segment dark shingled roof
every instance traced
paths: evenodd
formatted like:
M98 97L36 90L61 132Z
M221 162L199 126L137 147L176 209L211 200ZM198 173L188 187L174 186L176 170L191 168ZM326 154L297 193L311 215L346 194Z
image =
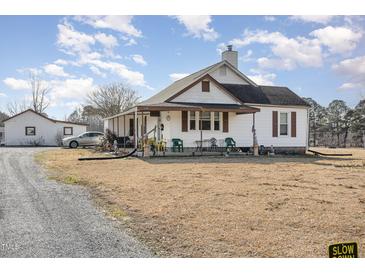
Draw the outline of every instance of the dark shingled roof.
M222 84L223 87L234 96L244 103L260 104L283 105L288 105L309 106L305 101L289 89L287 87L269 86L259 86L255 87L250 85L226 84Z

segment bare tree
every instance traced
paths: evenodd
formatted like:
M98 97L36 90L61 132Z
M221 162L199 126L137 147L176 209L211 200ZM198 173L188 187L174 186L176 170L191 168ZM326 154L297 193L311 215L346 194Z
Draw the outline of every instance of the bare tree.
M45 83L38 75L37 73L30 72L29 80L29 84L31 89L32 95L32 102L31 104L34 111L38 113L44 113L47 108L48 108L49 104L49 102L46 97L50 90L50 89Z
M10 117L5 113L1 111L0 112L0 127L3 127L4 125L3 120L7 119L8 118Z
M29 87L31 91L31 102L27 103L24 99L21 103L16 101L8 103L7 108L10 115L14 115L23 111L30 108L34 110L35 112L40 113L46 115L45 112L49 105L49 102L46 97L50 90L50 89L46 84L39 76L36 72L30 72L28 81Z
M26 110L27 109L31 107L24 101L20 103L15 101L11 102L7 104L7 109L10 116L16 115L17 114L21 112Z
M87 99L94 109L96 109L100 116L105 117L115 115L133 106L138 102L139 98L136 91L126 86L122 83L107 84L109 85L100 86L89 94Z

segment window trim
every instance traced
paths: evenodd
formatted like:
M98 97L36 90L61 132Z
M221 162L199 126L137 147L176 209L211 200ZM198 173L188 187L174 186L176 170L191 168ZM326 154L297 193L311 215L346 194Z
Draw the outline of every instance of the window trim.
M215 111L214 113L213 111L213 130L216 131L220 131L221 129L221 121L220 112ZM218 113L218 119L217 121L215 120L216 116L216 113ZM218 129L216 129L215 125L217 124L215 123L218 122Z
M212 129L212 116L210 111L202 111L201 114L201 116L199 116L199 122L201 125L201 130L206 131L211 131ZM208 122L208 120L203 120L203 113L209 113L209 129L203 129L203 121Z
M25 135L28 136L36 136L36 127L34 126L26 126L25 129ZM30 129L33 128L34 130L34 134L28 134L28 129Z
M197 125L196 120L197 116L195 111L189 111L189 131L193 131L197 130ZM193 120L194 122L194 127L192 130L191 123ZM194 113L194 119L191 118L191 113Z
M278 119L279 120L278 123L278 134L279 132L278 136L282 137L286 137L290 136L289 131L289 113L287 112L279 112ZM287 127L286 134L282 134L281 131L281 125L285 125L281 123L281 114L286 114L286 124Z
M72 136L73 134L73 127L63 127L63 135L66 136ZM71 134L66 134L66 129L71 129Z
M202 92L210 92L210 81L206 80L203 80L202 83Z

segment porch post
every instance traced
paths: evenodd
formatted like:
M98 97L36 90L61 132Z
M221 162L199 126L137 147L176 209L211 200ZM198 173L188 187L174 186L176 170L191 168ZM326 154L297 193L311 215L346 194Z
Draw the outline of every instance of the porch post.
M203 145L203 137L202 122L202 111L200 111L199 114L199 119L200 135L200 150L202 156L203 152L202 154Z
M133 131L134 135L134 145L136 149L138 146L137 137L138 139L137 132L137 108L136 109L134 113L134 133Z
M117 118L117 137L119 137L119 115Z
M255 125L255 113L253 113L253 123L252 127L253 139L253 147L254 155L257 156L258 156L258 148L257 139Z
M126 147L126 127L125 123L126 121L125 116L127 115L123 115L124 124L123 125L123 129L124 143L124 151Z
M115 133L114 128L114 118L112 118L112 129L113 135Z

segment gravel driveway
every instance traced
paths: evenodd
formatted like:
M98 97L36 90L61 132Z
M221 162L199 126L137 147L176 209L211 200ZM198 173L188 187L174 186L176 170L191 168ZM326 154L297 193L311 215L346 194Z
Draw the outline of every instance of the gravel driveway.
M34 153L47 148L0 148L0 257L151 257L152 253L139 242L122 229L119 224L106 218L103 213L94 206L89 193L84 187L58 183L48 179L33 159Z

